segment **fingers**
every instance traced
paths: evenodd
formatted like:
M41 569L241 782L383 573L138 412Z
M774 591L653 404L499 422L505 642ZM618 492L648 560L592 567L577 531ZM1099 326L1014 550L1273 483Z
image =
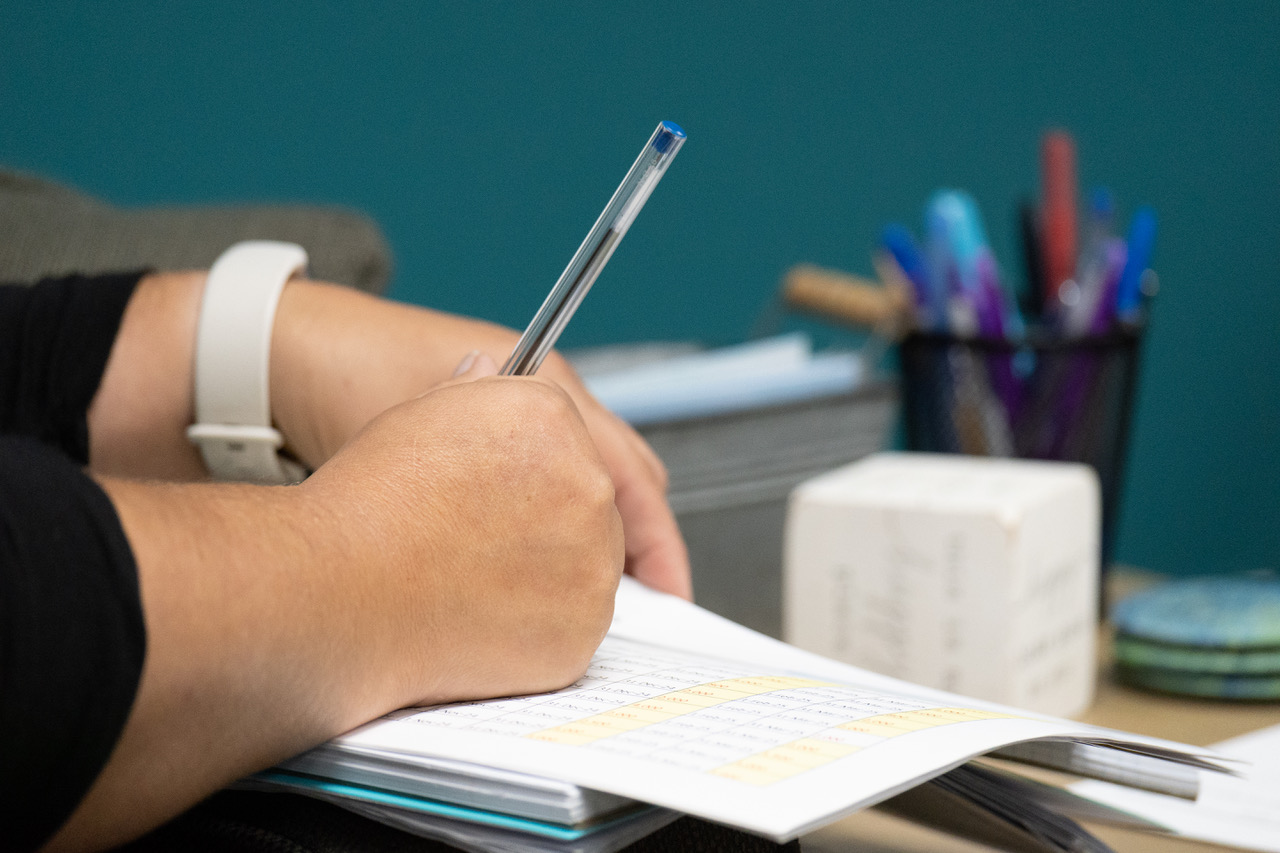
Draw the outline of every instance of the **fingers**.
M652 588L688 599L692 599L692 584L687 552L677 524L666 498L667 472L661 460L638 433L597 401L564 359L553 352L541 370L563 387L575 402L613 479L616 496L615 500L624 528L627 572Z
M584 419L614 480L615 501L624 526L626 561L626 571L649 587L687 599L692 599L691 574L686 547L666 497L667 473L664 465L645 441L627 424L592 400L586 408Z
M633 478L622 484L615 483L615 501L624 524L624 536L626 557L625 570L648 587L692 601L692 583L687 551L673 514L663 493L644 481Z

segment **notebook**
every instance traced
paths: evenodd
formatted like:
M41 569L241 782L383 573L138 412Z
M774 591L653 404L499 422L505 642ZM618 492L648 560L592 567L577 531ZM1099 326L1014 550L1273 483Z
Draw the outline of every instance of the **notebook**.
M982 798L974 792L997 790L1007 816L1050 816L1034 797L1021 798L1016 788L972 775L946 775L984 754L1039 765L1181 797L1195 797L1202 769L1222 769L1212 754L1196 748L1055 718L912 685L799 650L625 578L619 590L613 625L581 680L553 693L403 710L376 720L257 777L256 783L321 795L392 823L418 814L419 831L430 836L433 817L509 832L557 845L581 844L642 816L658 825L676 813L691 814L783 842L932 780L971 804ZM1041 840L1027 849L1071 849ZM595 851L619 849L602 843Z

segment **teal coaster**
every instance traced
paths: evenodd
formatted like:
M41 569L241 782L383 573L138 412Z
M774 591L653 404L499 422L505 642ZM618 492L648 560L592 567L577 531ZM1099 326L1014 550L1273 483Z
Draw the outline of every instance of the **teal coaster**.
M1272 576L1232 576L1172 581L1134 595L1120 602L1111 616L1118 634L1134 640L1196 648L1227 649L1280 649L1280 578Z
M1187 672L1149 667L1132 667L1119 664L1116 669L1117 676L1123 681L1142 688L1180 695L1222 699L1263 701L1280 699L1280 676L1233 675Z
M1132 667L1148 667L1197 673L1227 675L1266 675L1280 677L1280 648L1239 649L1202 647L1155 643L1125 635L1116 635L1114 642L1114 656L1120 664Z

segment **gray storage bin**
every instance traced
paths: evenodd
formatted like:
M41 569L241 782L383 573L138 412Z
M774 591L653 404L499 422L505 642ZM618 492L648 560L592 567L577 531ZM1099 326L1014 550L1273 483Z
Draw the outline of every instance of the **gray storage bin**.
M805 479L883 449L897 408L898 397L895 384L881 381L855 392L737 413L647 425L639 429L665 463L670 473L669 497L690 552L696 601L702 606L749 627L776 637L781 635L781 584L782 538L787 498L792 488Z

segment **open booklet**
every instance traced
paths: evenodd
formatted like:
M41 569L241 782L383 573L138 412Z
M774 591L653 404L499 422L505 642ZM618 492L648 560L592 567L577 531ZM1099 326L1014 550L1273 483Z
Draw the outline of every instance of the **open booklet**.
M944 776L977 756L992 755L1184 797L1195 797L1201 768L1216 769L1213 757L1195 748L1036 714L904 683L797 649L624 578L610 631L580 681L555 693L404 710L372 722L257 777L254 784L323 796L388 822L478 849L526 848L593 851L612 850L684 812L784 842L934 779L949 794L976 803L975 790L996 792L1005 812L1035 817L1041 807L1029 796L1023 805L1016 786L962 771ZM467 844L438 830L441 825L464 834L479 826L495 830L483 843Z

